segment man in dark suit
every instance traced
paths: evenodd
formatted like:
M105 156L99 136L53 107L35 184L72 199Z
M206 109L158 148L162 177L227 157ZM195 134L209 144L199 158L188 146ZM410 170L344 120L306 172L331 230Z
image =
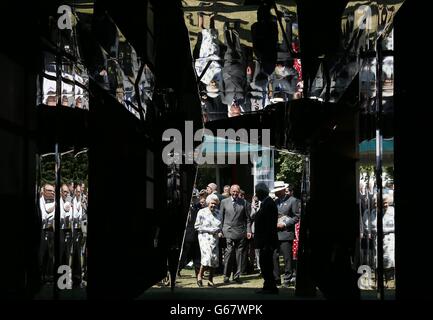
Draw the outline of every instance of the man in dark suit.
M278 210L274 201L269 196L269 190L265 183L258 183L255 188L256 197L261 201L260 209L255 201L253 204L253 209L255 212L255 227L254 240L255 248L259 250L259 256L261 271L264 281L263 288L256 293L278 293L278 290L273 272L273 258L274 252L278 246L277 224L278 216Z
M222 81L223 90L221 96L222 102L230 107L234 104L241 108L244 103L244 93L246 86L246 64L244 55L241 47L239 34L238 31L233 28L228 27L227 22L224 27L224 38L227 49L224 56L224 66L222 70L223 82Z
M299 201L293 195L293 188L281 181L276 181L272 191L277 197L276 203L278 210L278 220L277 224L279 245L274 254L274 274L277 284L281 284L279 262L279 255L282 254L284 258L284 267L283 286L289 286L293 273L293 262L292 251L293 241L295 237L295 224L299 221L300 215L300 210Z
M232 258L235 253L237 267L232 279L236 282L241 283L240 276L242 271L242 267L244 263L244 251L246 247L246 240L251 238L251 229L250 216L246 206L245 200L239 198L240 188L238 185L231 185L230 192L231 196L221 201L220 210L221 218L222 216L223 235L226 239L227 248L224 257L224 283L228 283L232 268L233 260Z
M264 2L259 7L257 11L257 21L251 25L251 33L253 45L253 50L255 55L260 62L260 64L264 72L269 76L274 70L277 59L278 31L277 18L270 13L271 8L268 3Z

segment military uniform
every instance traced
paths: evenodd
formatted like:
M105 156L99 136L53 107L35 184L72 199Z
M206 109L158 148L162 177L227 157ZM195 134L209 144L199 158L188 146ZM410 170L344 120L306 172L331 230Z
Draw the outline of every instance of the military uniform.
M40 250L40 258L41 274L43 282L49 281L53 281L54 255L54 226L55 202L52 200L47 200L42 196L39 201L41 214L42 224L42 228Z
M60 200L60 259L62 265L71 265L71 258L72 236L72 198L68 195L65 200L62 197Z
M82 251L83 247L83 234L82 230L83 212L83 207L81 202L81 198L74 197L73 202L73 235L72 258L72 275L74 284L81 284L82 279L83 253Z
M300 206L299 200L292 196L287 195L283 198L278 198L275 202L278 209L278 223L283 223L285 226L283 230L279 229L278 234L279 245L274 254L274 274L277 284L281 282L280 276L279 259L279 255L282 254L284 258L284 269L283 284L288 285L293 275L293 258L292 253L293 241L295 238L295 226L300 217Z

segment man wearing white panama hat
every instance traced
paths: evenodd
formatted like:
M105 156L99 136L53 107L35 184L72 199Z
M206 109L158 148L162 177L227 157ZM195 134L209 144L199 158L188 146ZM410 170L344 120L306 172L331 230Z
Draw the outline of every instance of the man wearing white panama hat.
M278 221L277 225L278 233L279 245L274 254L274 274L277 284L281 284L279 262L279 255L282 254L284 258L284 269L283 284L288 287L293 274L292 249L293 241L295 237L295 226L300 217L300 210L299 201L293 195L293 187L281 181L276 181L274 184L274 188L271 192L275 193L277 199L275 200L278 210ZM286 194L286 188L288 191Z

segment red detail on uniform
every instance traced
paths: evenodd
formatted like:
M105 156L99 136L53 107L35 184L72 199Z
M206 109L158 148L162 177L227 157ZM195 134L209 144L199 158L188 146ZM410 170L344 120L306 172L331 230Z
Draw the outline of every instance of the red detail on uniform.
M293 259L296 260L299 258L297 257L299 242L299 238L300 222L298 222L295 226L295 238L293 242L292 251Z
M302 81L302 71L301 60L299 59L294 59L294 62L293 66L296 71L297 71L298 75L298 81ZM297 43L293 42L292 45L292 50L296 53L300 52L299 51L299 47Z

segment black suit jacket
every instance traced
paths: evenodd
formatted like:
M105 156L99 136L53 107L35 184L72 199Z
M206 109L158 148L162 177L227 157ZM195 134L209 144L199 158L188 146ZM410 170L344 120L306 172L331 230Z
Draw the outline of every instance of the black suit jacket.
M229 197L221 201L220 207L220 211L222 219L222 225L223 233L224 237L229 239L238 240L246 237L246 233L251 231L251 227L250 214L245 200L237 198L236 203L236 211L233 205L232 197Z
M277 247L278 241L278 233L277 226L278 214L278 210L274 201L269 197L268 197L262 201L260 208L256 213L254 217L255 224L254 243L256 249L270 248L273 249Z

